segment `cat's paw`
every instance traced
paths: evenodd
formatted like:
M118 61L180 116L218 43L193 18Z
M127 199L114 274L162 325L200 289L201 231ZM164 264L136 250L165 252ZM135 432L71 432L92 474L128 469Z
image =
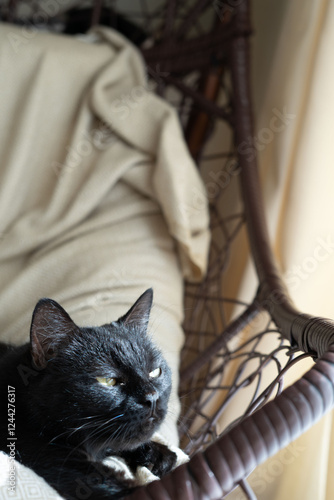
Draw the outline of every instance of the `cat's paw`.
M177 455L165 445L161 443L150 441L133 450L127 451L123 451L120 455L125 461L132 471L135 473L138 466L145 467L156 476L161 477L172 470L175 466L177 461Z
M155 455L155 459L152 465L151 472L155 475L159 477L163 476L169 472L174 469L177 461L177 455L165 445L158 443L152 443L156 446Z

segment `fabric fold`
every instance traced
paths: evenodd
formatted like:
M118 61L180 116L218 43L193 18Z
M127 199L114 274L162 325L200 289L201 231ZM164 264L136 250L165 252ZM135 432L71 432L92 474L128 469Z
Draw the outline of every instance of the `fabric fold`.
M77 323L83 326L103 324L119 318L145 289L153 286L155 299L149 328L154 340L162 349L173 371L174 383L168 420L162 430L171 443L178 443L176 424L180 405L177 396L179 355L183 340L183 279L198 280L205 274L209 242L209 221L204 186L185 145L176 113L169 105L149 91L142 58L137 49L119 34L106 28L97 27L89 37L94 43L68 37L36 32L26 40L23 28L2 23L0 27L0 65L2 100L0 135L0 207L2 215L0 223L0 324L1 340L18 344L28 340L31 316L35 303L43 296L54 298L66 308Z

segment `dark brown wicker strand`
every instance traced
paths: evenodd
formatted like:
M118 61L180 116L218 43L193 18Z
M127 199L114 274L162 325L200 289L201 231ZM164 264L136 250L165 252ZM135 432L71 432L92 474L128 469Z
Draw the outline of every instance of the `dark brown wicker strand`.
M259 311L259 305L253 302L242 314L232 322L229 325L221 334L204 352L200 354L192 364L188 366L181 372L180 377L184 381L190 378L210 359L226 345L231 338L240 332Z
M246 480L242 480L239 484L245 495L245 498L247 498L247 500L256 500L257 497L256 496L248 484Z
M220 487L225 495L231 491L239 482L250 474L254 468L298 437L308 429L333 407L334 401L334 347L332 347L303 378L287 389L279 396L239 424L228 433L209 446L206 451L194 456L189 463L182 467L181 483L177 483L181 473L177 469L160 481L146 487L148 494L154 489L154 496L142 496L142 489L128 498L149 498L171 500L188 498L217 500L221 498ZM173 496L160 496L160 488L164 489L165 480L174 485ZM193 496L180 497L177 492L185 487L183 481L190 481Z

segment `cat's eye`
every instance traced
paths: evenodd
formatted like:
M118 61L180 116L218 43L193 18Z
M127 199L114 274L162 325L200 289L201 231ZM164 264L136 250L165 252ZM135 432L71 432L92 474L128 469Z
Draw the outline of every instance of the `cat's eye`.
M161 375L162 371L160 367L158 368L157 368L149 373L149 377L152 378L157 378Z
M110 386L115 386L117 383L117 379L112 377L96 377L96 380L103 385Z

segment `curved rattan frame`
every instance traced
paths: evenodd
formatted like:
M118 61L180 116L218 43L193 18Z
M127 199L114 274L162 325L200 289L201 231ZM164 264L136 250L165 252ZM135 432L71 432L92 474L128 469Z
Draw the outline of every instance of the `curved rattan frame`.
M334 324L330 321L300 313L291 302L274 259L269 240L256 157L255 149L248 148L247 152L238 152L238 160L241 171L239 176L251 249L259 281L258 292L252 304L225 330L224 335L231 336L242 328L260 309L268 311L284 337L293 345L317 359L314 367L299 380L272 401L238 423L204 451L195 454L187 464L181 466L160 480L135 491L129 498L140 500L165 500L220 499L240 484L249 500L255 498L245 479L257 466L298 437L334 406ZM250 88L250 0L233 1L233 23L226 25L224 30L217 29L212 33L185 42L180 46L165 44L163 48L153 46L142 51L149 67L159 66L160 75L164 73L163 84L171 84L189 96L208 114L233 122L236 146L254 136ZM233 87L234 107L232 117L214 103L217 93L217 75L213 75L205 95L185 87L182 82L167 74L172 64L174 71L191 69L193 64L189 54L196 53L197 68L207 74L208 68L207 53L213 49L218 57L222 50L224 58L227 48ZM183 369L181 379L190 378L208 358L218 352L224 342L223 335L214 342L190 365ZM206 0L198 0L179 28L179 33L186 29L193 20L210 2ZM206 133L205 119L199 142L197 131L195 139L189 126L187 132L189 147L195 158L199 151L199 144ZM164 27L166 38L171 37L171 21L177 0L169 0ZM93 25L99 18L102 2L96 0L93 15ZM228 5L228 0L217 3Z

